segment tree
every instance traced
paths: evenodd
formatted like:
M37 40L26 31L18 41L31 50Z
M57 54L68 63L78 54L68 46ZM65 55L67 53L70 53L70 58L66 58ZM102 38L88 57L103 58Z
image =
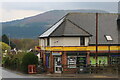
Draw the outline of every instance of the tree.
M26 74L28 71L28 65L37 65L38 63L38 58L35 54L30 52L31 53L27 53L23 56L22 63L22 69Z
M9 45L9 47L10 45L12 49L16 47L16 45L11 41L9 39L7 36L8 35L3 34L5 35L2 35L2 42L3 42Z
M10 45L12 49L16 47L16 43L15 45L12 41L10 41Z
M9 40L7 36L8 35L3 34L5 35L2 35L2 42L3 42L9 45Z
M8 54L3 53L6 51L4 50L10 51L11 47L5 43L4 42L0 42L0 60L4 58L2 57L4 57Z
M2 46L1 50L2 48L2 52L6 50L8 50L8 52L11 48L9 45L3 42L0 42L1 47L0 45L1 48Z
M33 48L37 45L38 45L38 40L36 39L12 39L12 41L16 44L16 48L24 50L27 50Z

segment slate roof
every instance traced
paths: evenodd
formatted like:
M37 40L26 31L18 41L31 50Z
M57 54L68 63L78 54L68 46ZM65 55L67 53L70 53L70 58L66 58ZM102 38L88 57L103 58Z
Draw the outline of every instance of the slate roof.
M41 35L38 37L48 37L59 25L63 22L65 17L64 17L57 22L51 27Z
M64 23L61 23L58 27L57 29L56 27L56 30L52 32L49 36L51 37L55 37L68 36L66 37L71 36L73 36L71 37L76 36L90 36L92 35L77 25L73 23L73 22L68 19L66 19L62 22Z
M96 36L95 38L96 34L96 14L94 13L70 13L68 14L61 19L54 25L49 29L41 35L39 36L40 38L45 37L49 37L70 36L89 36L93 35L92 36L90 40L90 44L95 44ZM118 14L108 13L99 13L98 16L98 43L101 44L118 44L118 29L117 22ZM105 35L110 35L113 39L113 41L112 42L108 42L105 37Z

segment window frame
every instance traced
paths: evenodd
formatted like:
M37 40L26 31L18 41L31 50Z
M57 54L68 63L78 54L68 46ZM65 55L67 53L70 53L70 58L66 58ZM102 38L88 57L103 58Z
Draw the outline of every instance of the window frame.
M47 46L50 46L50 40L51 39L47 38Z
M76 65L77 61L77 56L68 56L67 58L68 68L77 68L77 63ZM70 63L70 59L69 61L70 57L74 57L75 59L74 58L75 62L73 62L71 61Z
M80 46L85 46L85 37L80 37Z
M111 35L104 35L107 41L113 41L113 39Z

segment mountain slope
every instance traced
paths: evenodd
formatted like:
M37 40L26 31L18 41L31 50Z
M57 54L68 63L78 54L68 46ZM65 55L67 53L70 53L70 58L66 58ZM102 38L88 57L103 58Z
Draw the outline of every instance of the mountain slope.
M59 19L65 15L70 12L74 12L89 13L94 13L98 12L99 13L108 13L108 12L100 10L51 10L53 11L44 12L46 13L39 14L35 16L30 17L19 20L9 21L11 22L6 22L2 23L2 33L5 34L9 34L11 38L34 38L39 37L37 36L41 34L53 24L59 20Z

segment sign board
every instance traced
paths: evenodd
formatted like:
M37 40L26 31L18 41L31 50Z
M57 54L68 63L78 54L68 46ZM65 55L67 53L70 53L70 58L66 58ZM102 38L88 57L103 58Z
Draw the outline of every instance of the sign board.
M35 50L40 50L42 48L39 46L35 46Z
M59 55L62 55L62 52L53 52L52 55L57 55L55 56Z

